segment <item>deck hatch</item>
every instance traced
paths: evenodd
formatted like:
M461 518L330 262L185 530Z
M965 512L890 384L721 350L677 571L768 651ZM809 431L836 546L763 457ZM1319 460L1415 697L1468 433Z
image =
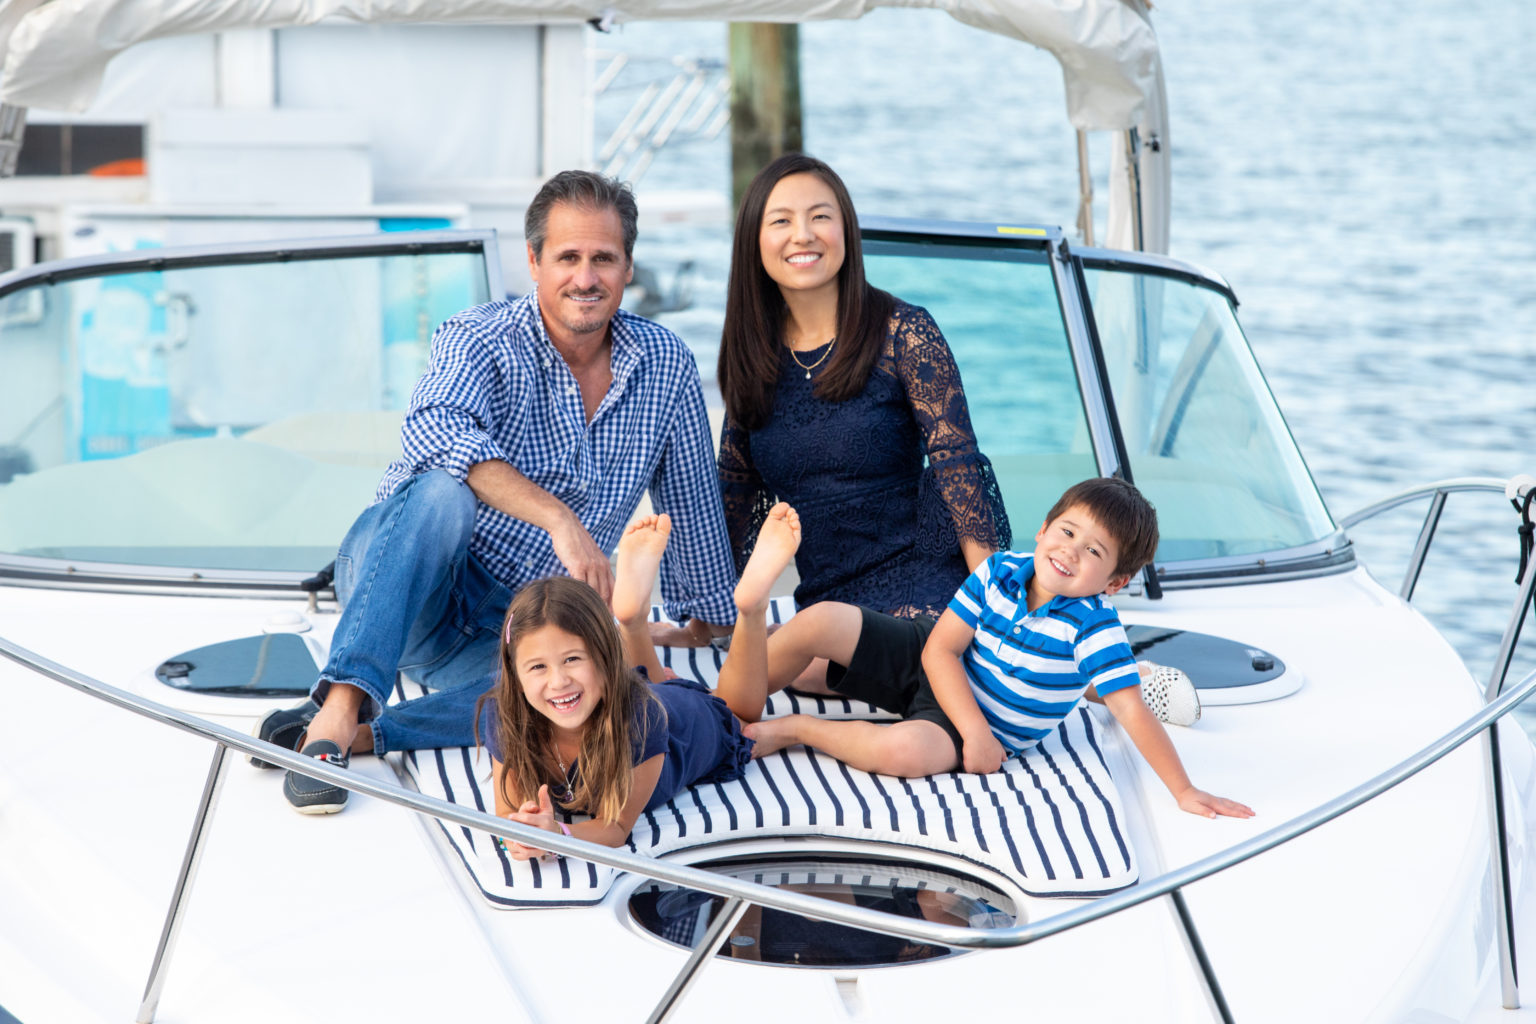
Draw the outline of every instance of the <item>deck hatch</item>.
M185 652L163 662L155 670L155 677L165 685L192 692L248 697L291 697L306 694L320 669L304 640L295 634L277 633L225 641Z
M932 922L984 928L1008 927L1016 922L1012 901L997 888L968 875L929 864L918 864L894 858L850 858L758 855L715 859L695 865L745 880ZM936 944L921 944L761 907L751 907L718 949L718 957L782 966L844 969L877 967L943 958L965 952ZM669 942L687 948L694 946L724 902L724 898L655 881L638 887L629 898L629 911L639 926Z

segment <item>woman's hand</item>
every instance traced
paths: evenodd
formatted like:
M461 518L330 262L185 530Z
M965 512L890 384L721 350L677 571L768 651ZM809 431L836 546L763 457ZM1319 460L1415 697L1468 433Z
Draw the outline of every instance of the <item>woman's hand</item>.
M561 831L556 824L548 784L540 786L537 800L525 801L518 810L505 815L510 820L554 833ZM506 851L516 860L522 861L545 855L546 851L520 843L508 840L505 844Z

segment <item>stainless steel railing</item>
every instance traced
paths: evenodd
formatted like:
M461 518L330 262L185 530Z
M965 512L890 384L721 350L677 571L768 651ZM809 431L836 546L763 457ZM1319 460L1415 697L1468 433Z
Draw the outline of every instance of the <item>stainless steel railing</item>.
M0 654L50 678L144 716L214 741L217 748L149 985L140 1024L153 1020L153 996L158 997L181 909L195 870L197 848L215 802L219 780L230 748L435 818L690 888L832 922L924 942L964 948L997 948L1023 945L1076 928L1181 889L1289 841L1344 814L1417 774L1483 731L1536 691L1536 670L1463 723L1397 765L1340 796L1251 839L1206 858L1079 907L1036 922L999 929L979 929L907 919L879 911L832 902L547 833L341 770L92 680L0 638Z
M1536 576L1535 562L1523 580L1485 706L1455 728L1387 770L1343 794L1242 843L1126 889L1041 920L999 929L983 929L921 921L791 892L545 832L336 768L101 682L0 638L0 654L36 673L134 713L213 741L216 748L137 1019L142 1024L153 1021L187 898L231 749L434 818L654 879L721 896L728 902L651 1015L652 1022L665 1019L709 960L720 934L751 904L920 942L972 949L1022 946L1096 921L1165 895L1172 901L1183 937L1199 972L1214 1018L1232 1020L1182 894L1183 888L1268 851L1333 820L1406 781L1480 734L1487 734L1491 836L1499 895L1499 944L1505 1006L1519 1006L1511 930L1507 839L1504 832L1503 779L1494 724L1536 691L1536 670L1506 689L1502 684L1526 608L1530 607ZM1461 490L1502 490L1502 481L1449 481L1396 496L1343 520L1346 527L1413 499ZM1415 551L1420 567L1428 541Z
M1512 920L1513 912L1503 790L1502 762L1497 731L1489 728L1484 738L1486 786L1495 893L1495 935L1499 956L1502 1005L1510 1010L1520 1007ZM1431 499L1399 592L1404 601L1410 600L1431 546L1449 494L1460 492L1489 492L1524 495L1526 486L1518 478L1508 482L1494 478L1455 478L1410 489L1379 501L1343 519L1340 524L1347 529L1389 510L1426 497ZM1485 701L1496 704L1500 698L1524 621L1536 592L1536 563L1532 563L1518 582L1519 590L1485 690Z
M1342 518L1339 525L1346 530L1381 514L1417 500L1429 497L1430 503L1398 594L1406 601L1410 600L1420 575L1449 495L1460 492L1487 492L1504 493L1506 481L1495 478L1470 477L1449 479L1409 489L1381 500Z

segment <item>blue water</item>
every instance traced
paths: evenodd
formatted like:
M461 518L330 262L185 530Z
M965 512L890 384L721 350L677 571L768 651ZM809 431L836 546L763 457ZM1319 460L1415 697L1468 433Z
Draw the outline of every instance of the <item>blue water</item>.
M1410 0L1397 4L1180 0L1153 11L1168 78L1173 176L1172 255L1215 269L1232 283L1242 303L1239 316L1330 508L1337 517L1404 488L1444 477L1536 474L1536 107L1536 12L1521 0ZM935 11L878 11L859 21L801 26L805 146L840 169L862 213L1072 224L1076 202L1075 136L1066 122L1060 72L1048 53L962 25ZM1451 504L1415 600L1482 677L1487 673L1514 594L1514 517L1503 500L1470 496ZM643 233L639 258L665 266L692 259L697 267L696 308L666 319L694 345L706 376L712 373L726 263L728 227L653 227ZM725 137L665 149L638 184L643 208L648 189L728 189L728 144ZM725 29L719 25L644 24L625 27L601 42L639 57L679 54L724 61ZM1353 534L1367 565L1395 589L1422 512L1395 514ZM599 139L623 115L647 64L638 60L598 106ZM1094 140L1099 223L1103 230L1107 139Z

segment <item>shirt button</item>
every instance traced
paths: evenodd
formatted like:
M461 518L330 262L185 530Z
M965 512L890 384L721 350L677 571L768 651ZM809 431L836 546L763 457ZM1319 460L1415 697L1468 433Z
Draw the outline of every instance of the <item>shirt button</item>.
M1018 634L1022 632L1022 625L1016 625L1013 630L1014 634Z

